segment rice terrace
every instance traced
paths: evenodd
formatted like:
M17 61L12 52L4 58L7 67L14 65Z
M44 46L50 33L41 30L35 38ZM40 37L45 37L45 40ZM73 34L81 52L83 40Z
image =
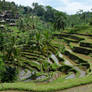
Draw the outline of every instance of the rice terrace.
M9 1L11 0L0 0L0 92L92 92L92 9L88 10L87 6L85 6L82 10L80 7L76 10L74 12L72 8L71 12L70 12L60 8L61 10L57 9L54 4L56 3L58 6L60 1L56 2L52 0L47 4L46 4L48 0L46 1L37 0L37 2L35 2L35 0L30 1L30 0L24 2L24 3L20 0L20 3L15 0ZM64 1L65 4L69 3L73 3L71 5L75 3L79 3L81 0L77 1L67 0ZM67 10L66 8L71 6L67 5L69 6L62 6ZM88 2L92 3L90 0ZM60 0L63 2L64 0Z

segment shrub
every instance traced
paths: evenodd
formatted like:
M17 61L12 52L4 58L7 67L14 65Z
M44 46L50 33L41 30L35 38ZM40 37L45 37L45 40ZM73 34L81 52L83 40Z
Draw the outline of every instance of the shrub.
M18 78L16 76L17 74L18 73L16 68L13 68L9 66L6 66L6 71L3 72L1 77L1 81L4 82L12 82Z
M92 20L89 24L92 26Z
M3 74L5 70L5 65L1 57L0 58L0 81L2 78Z

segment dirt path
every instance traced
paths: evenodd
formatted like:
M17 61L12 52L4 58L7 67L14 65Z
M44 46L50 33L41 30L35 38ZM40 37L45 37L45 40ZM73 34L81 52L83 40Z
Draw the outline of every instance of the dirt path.
M92 92L92 84L87 84L89 85L78 86L80 87L75 87L68 89L60 91L56 91L59 92Z

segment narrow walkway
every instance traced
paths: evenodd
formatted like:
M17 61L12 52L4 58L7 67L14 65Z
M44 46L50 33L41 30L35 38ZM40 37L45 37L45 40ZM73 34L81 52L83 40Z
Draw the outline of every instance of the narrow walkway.
M67 89L60 91L56 91L59 92L92 92L92 84L86 84L88 85L84 85L80 86Z

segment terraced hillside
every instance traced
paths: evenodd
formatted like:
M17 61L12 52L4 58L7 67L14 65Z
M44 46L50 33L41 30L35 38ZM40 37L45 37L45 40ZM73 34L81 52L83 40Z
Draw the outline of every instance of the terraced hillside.
M21 48L19 53L17 54L19 55L17 59L17 62L14 58L15 62L13 63L5 62L8 66L8 64L11 66L17 66L22 67L18 69L21 71L19 71L17 83L13 83L12 88L12 90L16 89L21 90L19 89L30 91L38 91L39 89L39 92L42 91L46 92L50 90L53 92L53 90L56 91L84 84L91 83L92 81L92 40L92 36L86 34L72 33L74 34L64 32L62 33L54 33L52 37L54 39L47 40L47 41L43 39L41 40L43 41L39 42L40 40L39 39L34 41L34 40L29 41L29 43L28 44L24 44L20 46ZM0 90L11 90L11 83L5 83L2 85L0 85ZM15 51L15 48L12 49ZM37 36L38 38L38 35ZM7 53L6 54L7 56ZM68 85L65 85L66 84Z
M66 78L66 79L70 78L73 75L75 78L75 72L76 74L78 69L80 71L79 67L77 70L76 68L78 67L73 67L73 66L70 62L65 59L67 58L63 58L63 54L59 51L58 51L57 47L53 45L53 49L50 45L48 48L49 49L44 51L46 52L41 52L41 49L40 51L38 50L32 51L29 46L28 48L27 46L23 48L23 51L21 53L21 58L19 59L20 63L20 64L22 67L26 67L28 70L26 72L22 69L20 72L19 76L19 80L23 80L28 81L26 80L30 81L29 80L31 81L32 80L32 75L33 75L35 75L35 73L37 74L33 79L44 79L44 78L48 80L46 81L51 81L56 80L59 76L60 78L63 73L63 75L68 74L70 75L67 77ZM72 72L72 74L69 74L70 73L68 72ZM32 73L31 71L34 71L33 74ZM69 65L67 64L68 62L69 64ZM58 71L60 72L55 72ZM49 80L48 78L49 76Z
M76 70L80 72L80 76L78 77L82 77L88 74L92 71L92 45L91 47L92 43L92 37L88 35L84 35L78 34L74 33L76 34L65 33L61 33L63 34L54 34L54 37L56 37L52 42L56 44L56 46L60 45L61 43L61 47L63 43L64 45L64 49L65 49L63 53L61 52L63 56L61 57L64 58L67 62L68 60L67 65L70 65L71 62L72 64L73 65ZM79 68L80 69L76 69L75 67Z
M37 91L39 90L39 92L42 91L47 92L47 90L51 90L53 92L53 90L59 90L76 86L83 84L90 83L92 78L91 79L92 69L92 49L91 44L92 37L87 35L74 34L64 33L60 34L54 34L53 36L53 40L51 40L51 43L47 45L45 44L42 48L33 50L31 50L35 48L35 44L33 47L29 46L23 46L23 48L20 54L19 62L18 65L23 67L20 70L20 72L18 78L19 84L17 83L13 83L12 88L13 89L19 89ZM3 85L2 85L0 90L5 89L11 89L11 84L7 83ZM56 87L56 84L59 84L59 86L57 85ZM62 84L67 84L66 86ZM24 84L26 85L28 86L24 86ZM32 87L32 88L30 87L31 85ZM25 69L26 67L26 71ZM34 84L34 88L33 86ZM36 87L37 86L39 87Z
M52 45L49 45L48 48L44 47L42 51L37 49L34 51L31 50L31 48L26 46L24 47L22 52L21 53L21 57L19 61L22 61L23 67L29 68L28 69L25 75L25 71L23 69L20 71L19 78L20 80L31 81L32 77L32 75L31 71L34 71L38 74L32 79L37 79L37 80L41 79L45 79L47 81L53 81L53 79L55 80L60 77L65 76L64 79L68 79L77 78L83 77L91 73L92 69L92 53L91 40L92 40L90 36L88 36L77 34L73 34L64 33L60 34L54 34L53 38L54 38L51 42ZM49 72L50 76L48 75ZM55 77L52 76L56 75L55 76ZM55 72L58 71L60 72ZM53 74L51 73L54 72ZM47 77L49 76L49 78Z

